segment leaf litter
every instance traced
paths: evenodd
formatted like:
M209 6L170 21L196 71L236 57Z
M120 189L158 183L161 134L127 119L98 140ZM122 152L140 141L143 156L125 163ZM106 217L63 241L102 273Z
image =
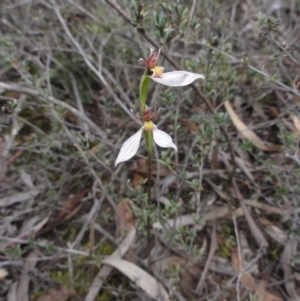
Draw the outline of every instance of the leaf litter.
M202 298L220 300L235 299L239 289L243 300L252 295L259 300L280 301L285 296L291 300L299 300L299 281L297 277L299 245L296 227L299 223L299 150L299 97L296 89L299 66L293 64L296 33L283 25L292 18L293 7L277 0L265 16L263 7L253 8L251 2L237 3L227 20L233 20L228 28L220 23L222 15L215 19L217 28L230 29L231 53L223 52L224 41L215 41L216 49L210 49L209 60L201 59L197 68L213 69L201 89L208 94L217 115L223 109L222 102L230 119L226 126L233 149L233 157L215 121L209 117L200 95L193 95L192 89L178 90L180 113L174 113L170 96L163 90L160 98L165 100L156 106L168 104L168 115L163 126L173 128L180 146L177 158L165 152L162 160L155 160L152 169L155 216L153 223L151 247L153 271L147 271L142 262L145 258L146 250L141 218L135 211L143 197L143 186L147 173L147 162L140 151L138 158L115 172L110 166L116 152L121 129L137 129L135 121L126 123L119 112L115 115L118 104L114 102L121 94L129 107L133 105L128 96L137 93L130 90L135 72L131 74L117 62L128 52L128 63L133 66L132 41L136 42L140 52L145 51L143 42L132 34L128 48L124 43L122 53L99 30L107 22L103 18L111 18L118 31L117 17L107 10L107 16L97 16L80 1L69 3L60 8L67 17L66 26L76 26L77 42L86 41L85 49L93 53L94 44L100 49L99 64L107 78L114 79L101 86L91 75L85 61L93 63L94 55L82 58L68 37L63 37L58 22L50 22L54 11L42 3L31 4L30 11L37 18L30 26L26 39L39 32L37 20L41 6L54 36L58 33L63 39L38 40L31 39L22 47L6 50L13 42L5 43L1 50L14 57L13 66L1 69L1 97L12 97L22 102L21 113L10 115L1 141L1 153L5 143L10 142L1 161L0 200L1 268L5 299L11 301L32 299L31 287L42 291L42 295L33 301L53 300L62 301L77 297L81 300L93 301L109 286L115 295L121 286L113 286L110 276L119 273L134 283L137 296L156 298L160 294L162 300ZM83 271L87 264L96 272L88 273L80 293L63 281L55 289L47 274L54 266L64 273L66 267L70 272L67 278L72 278L72 268L79 263ZM186 57L192 65L195 57L201 57L210 46L204 40L185 44L186 52L183 56L175 38L168 52L176 59ZM22 31L17 18L6 17L12 10L4 9L2 20L17 34ZM109 242L116 248L113 254L105 258L97 253L99 247ZM102 197L106 200L97 215L90 218L90 210ZM39 122L40 115L48 124L50 115L53 128L45 132ZM74 52L80 70L80 77L70 69ZM65 123L57 125L51 110L56 111ZM29 71L18 63L26 60L26 55L32 65ZM262 26L273 26L275 21L281 22L276 32ZM49 53L36 53L44 41ZM14 14L22 13L25 3L14 8ZM232 88L227 86L233 78L236 71L239 75ZM278 62L270 61L274 50L278 50ZM264 42L270 42L265 52L257 51ZM241 26L234 27L239 14L243 14ZM81 144L82 152L74 152L75 142ZM249 56L249 61L242 62L232 56L242 57ZM91 184L94 192L82 201L85 193L91 190ZM217 85L220 78L226 78L226 85ZM214 196L213 202L205 202L212 191ZM158 281L151 273L162 276L165 281ZM39 79L34 85L29 79L32 75ZM189 23L193 22L193 11L189 10ZM223 95L229 94L230 101L223 102ZM213 76L228 68L230 73ZM233 231L233 215L236 221L237 232ZM65 80L64 68L68 69L69 74ZM261 20L257 15L258 9L262 11ZM231 39L231 35L237 37L237 44ZM65 48L69 51L67 56L62 55ZM208 11L211 3L204 1ZM101 41L98 45L95 30ZM276 74L277 78L271 78L268 74ZM228 296L220 294L228 289ZM74 77L69 87L69 76ZM127 39L120 34L119 41ZM104 61L114 62L110 67ZM297 159L292 162L290 153ZM110 205L119 203L117 209ZM204 28L200 35L207 35ZM49 88L46 94L43 87Z

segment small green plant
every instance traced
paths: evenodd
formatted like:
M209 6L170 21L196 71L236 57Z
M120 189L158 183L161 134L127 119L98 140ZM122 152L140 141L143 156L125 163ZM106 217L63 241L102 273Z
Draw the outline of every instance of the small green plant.
M25 251L25 249L22 249L21 246L17 245L9 248L8 248L7 252L10 257L15 260L19 260L21 258Z

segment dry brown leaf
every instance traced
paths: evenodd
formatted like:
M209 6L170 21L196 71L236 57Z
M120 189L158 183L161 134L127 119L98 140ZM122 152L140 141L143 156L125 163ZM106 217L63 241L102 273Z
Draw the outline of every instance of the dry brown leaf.
M208 156L209 161L212 169L220 169L221 167L221 163L218 159L218 156L219 148L216 142L213 140L210 144L210 150Z
M276 119L279 115L278 109L277 108L273 106L269 106L268 108L269 110L269 114L272 119Z
M135 171L142 174L147 174L148 172L148 167L147 160L143 159L138 159L140 160L135 160L129 169L132 171ZM164 166L160 166L159 171L159 173L160 177L164 177L168 176L171 172L168 168ZM156 175L157 173L157 165L158 164L154 163L152 165L152 175Z
M62 209L61 209L53 223L55 225L58 223L62 222L69 213L76 208L81 201L83 197L83 196L91 189L87 188L76 194L67 200Z
M140 185L141 185L142 182L145 178L142 174L135 172L133 174L133 187L136 188Z
M178 120L180 121L179 122L185 126L186 128L192 132L197 132L199 131L198 126L194 123L187 119L182 118Z
M250 273L246 272L243 271L244 264L241 262L240 261L237 250L233 250L231 255L232 262L232 266L234 270L239 276L239 280L245 287L248 291L254 291L254 290L256 287L256 283L254 279Z
M250 141L258 148L265 151L278 151L282 148L281 147L280 145L276 145L272 143L266 142L262 140L251 130L247 127L247 126L238 116L235 112L233 108L228 100L227 99L224 103L225 108L231 119L233 123L236 127L243 137Z
M265 284L265 280L263 279L262 278L255 292L254 296L255 296L258 298L257 301L283 301L285 300L281 298L270 293L266 291Z
M153 277L142 269L136 265L132 263L119 258L109 257L105 259L104 258L103 263L111 266L117 269L130 279L133 282L144 291L152 298L156 300L165 301L169 301L169 297L167 292L163 286Z
M121 200L118 205L117 216L117 228L118 232L121 236L125 233L129 231L134 227L135 223L135 219L132 211L127 198L121 198Z
M39 236L48 232L72 217L77 213L80 208L78 208L83 197L90 189L91 188L87 188L68 199L64 206L60 211L54 221L50 224L36 233L36 236Z
M39 297L37 301L67 301L70 297L75 296L76 296L74 289L70 288L62 288L58 290L53 289L49 290L46 294L40 297Z

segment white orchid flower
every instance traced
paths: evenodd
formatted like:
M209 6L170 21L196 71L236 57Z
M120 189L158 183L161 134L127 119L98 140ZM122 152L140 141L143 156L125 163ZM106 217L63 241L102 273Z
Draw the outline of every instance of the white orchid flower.
M153 73L151 76L151 79L158 83L168 86L173 87L185 86L190 84L196 80L197 79L205 79L205 78L202 74L198 74L186 71L175 71L163 73L162 71L160 75L159 75L156 69L160 68L164 69L161 67L156 67L152 69Z
M145 121L144 124L141 129L127 140L123 145L115 162L115 166L116 166L121 162L122 162L126 161L130 159L136 154L139 147L143 131L152 131L153 135L153 139L155 143L159 146L164 148L168 148L170 147L174 149L177 153L177 146L173 143L172 139L168 134L163 131L158 129L155 124L152 123L152 121Z
M186 71L176 71L168 72L164 73L164 68L156 65L161 51L159 48L157 56L153 55L154 49L150 48L150 53L149 57L145 60L144 59L140 59L146 67L150 75L151 79L158 83L168 86L173 87L185 86L190 84L197 79L205 79L205 77L201 74L194 73Z

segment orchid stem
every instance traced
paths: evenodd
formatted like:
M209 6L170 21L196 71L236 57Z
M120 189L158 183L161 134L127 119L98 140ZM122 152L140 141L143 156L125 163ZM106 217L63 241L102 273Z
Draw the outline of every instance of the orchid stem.
M149 271L152 271L151 264L151 259L150 236L151 214L151 177L152 171L151 173L152 161L152 148L153 142L152 131L148 130L144 132L146 143L148 154L148 173L147 202L147 212L148 210L147 217L147 243L148 263ZM139 88L139 93L140 109L142 121L145 122L144 118L145 116L145 111L150 79L148 72L148 69L141 78Z
M148 210L150 211L151 201L151 183L152 165L152 150L148 150L148 180L147 195L148 203L147 201L148 206ZM151 257L150 238L150 223L151 221L149 213L147 216L147 241L148 257L148 261L149 271L151 271Z

